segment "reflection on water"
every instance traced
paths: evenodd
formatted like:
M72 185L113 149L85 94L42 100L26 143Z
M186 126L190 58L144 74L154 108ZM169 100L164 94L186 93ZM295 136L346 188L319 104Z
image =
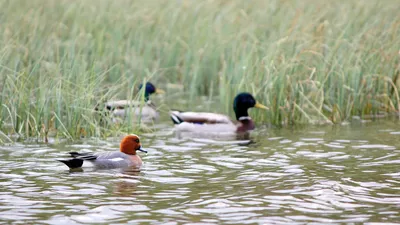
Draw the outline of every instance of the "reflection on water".
M66 166L53 159L61 158L69 151L107 151L118 148L119 139L104 141L85 140L79 143L55 145L24 143L9 144L0 147L0 221L7 223L22 221L33 223L60 224L103 223L162 223L175 224L192 223L215 224L262 224L347 223L375 222L394 223L400 221L400 176L399 163L400 130L397 123L383 121L361 125L334 127L311 127L302 129L258 130L251 135L251 140L214 140L202 138L180 139L172 134L170 128L162 128L155 133L142 135L142 143L150 153L141 155L145 165L141 171L129 170L95 170L87 167L80 171L69 171Z

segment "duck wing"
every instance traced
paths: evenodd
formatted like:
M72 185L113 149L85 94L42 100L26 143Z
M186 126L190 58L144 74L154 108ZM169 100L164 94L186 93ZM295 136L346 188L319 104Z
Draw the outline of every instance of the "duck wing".
M110 101L106 102L106 108L110 110L115 109L123 109L130 106L133 107L140 107L140 101L128 100L118 100L114 101Z
M117 108L112 111L112 115L116 117L125 117L125 116L130 114L131 115L140 116L145 119L153 119L158 118L158 113L155 108L155 106L153 109L152 105L148 104L145 104L141 109L140 106L136 107L132 106L132 107L127 106L126 108Z
M93 160L97 159L98 156L94 154L90 153L82 153L74 152L70 152L68 153L72 156L71 157L78 159L87 160Z
M131 165L131 161L128 155L124 153L115 151L116 152L104 152L96 154L96 160L92 161L91 161L96 167L97 168L104 168L102 169L109 168L113 168L126 167Z
M175 124L179 124L183 122L193 123L204 124L232 124L232 122L228 116L221 114L214 113L200 112L190 112L170 111L170 116L172 120Z

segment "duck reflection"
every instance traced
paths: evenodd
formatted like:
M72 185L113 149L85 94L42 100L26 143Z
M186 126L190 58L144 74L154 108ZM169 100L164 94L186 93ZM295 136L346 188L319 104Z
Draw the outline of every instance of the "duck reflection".
M134 196L139 194L135 192L138 190L137 189L137 185L139 182L139 178L141 171L136 167L131 167L121 170L120 179L116 182L115 183L114 189L114 193L120 196Z
M175 132L175 137L179 139L184 139L188 138L191 139L196 138L205 139L209 139L219 141L234 141L236 140L245 141L247 140L251 142L250 132L226 133L209 133L183 132Z
M243 132L241 133L237 133L236 136L236 140L249 140L248 144L249 143L253 142L252 141L250 137L250 132Z

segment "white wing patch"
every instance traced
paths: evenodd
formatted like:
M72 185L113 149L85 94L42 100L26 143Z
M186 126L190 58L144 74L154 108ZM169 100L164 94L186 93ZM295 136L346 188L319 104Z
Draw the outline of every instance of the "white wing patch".
M108 159L111 161L118 162L119 161L123 161L124 159L119 157L117 158Z

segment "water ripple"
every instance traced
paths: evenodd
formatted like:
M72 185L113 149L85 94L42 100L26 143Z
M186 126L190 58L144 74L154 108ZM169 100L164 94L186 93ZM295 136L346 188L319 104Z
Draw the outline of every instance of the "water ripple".
M141 155L145 163L142 170L95 170L86 166L82 171L73 172L53 159L63 157L69 151L108 151L118 148L118 138L103 140L88 139L75 143L48 144L18 143L0 146L0 222L15 223L76 224L88 223L123 224L127 223L174 224L318 224L335 223L396 224L400 219L400 174L398 169L400 152L396 147L398 131L395 124L378 129L370 123L371 128L365 127L355 128L341 127L333 129L325 128L312 128L315 130L270 130L266 133L260 132L250 140L215 140L195 138L181 139L175 137L168 126L161 126L156 133L143 135L143 144L150 152Z

